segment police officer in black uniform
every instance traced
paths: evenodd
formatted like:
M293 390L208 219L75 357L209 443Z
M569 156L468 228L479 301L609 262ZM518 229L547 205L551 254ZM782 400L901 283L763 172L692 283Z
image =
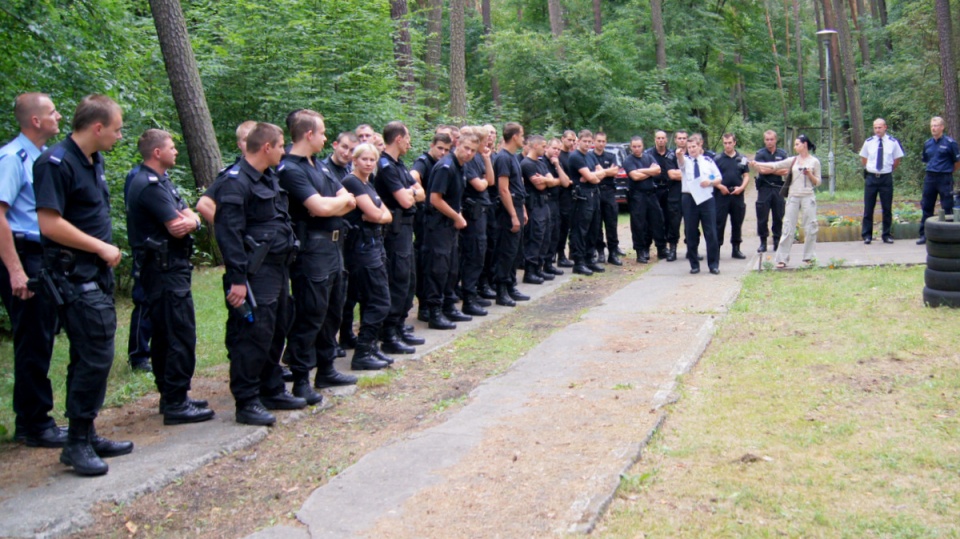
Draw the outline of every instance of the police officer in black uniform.
M528 221L524 236L523 252L524 264L524 283L533 284L541 284L546 280L554 280L554 273L544 273L542 269L546 259L545 255L551 248L549 244L552 238L550 231L552 227L547 189L558 186L558 180L550 174L540 159L546 153L546 139L540 135L533 135L527 139L527 149L520 165L526 193L526 206Z
M667 133L659 129L655 134L655 146L645 151L660 165L661 172L655 179L658 200L664 220L664 236L668 248L664 251L658 250L657 255L658 259L664 259L669 262L675 261L677 257L676 249L679 241L679 232L682 215L681 206L681 174L678 167L675 151L667 147Z
M577 135L573 130L565 130L561 140L562 148L559 153L560 166L570 181L568 185L564 186L559 190L558 197L559 223L557 247L557 267L573 267L574 263L566 256L568 242L570 235L574 205L574 195L576 191L578 181L573 181L580 176L569 168L569 159L571 152L576 151Z
M571 254L574 263L573 272L589 276L596 272L605 272L604 268L591 257L597 242L593 232L599 231L600 208L598 186L605 174L601 166L596 160L596 154L592 151L593 135L590 130L582 130L578 137L578 149L570 154L569 167L574 174L577 191L573 217L571 227Z
M100 459L131 453L133 442L114 442L96 435L94 421L104 400L108 376L113 362L116 315L113 298L114 282L112 269L121 261L121 251L112 244L112 227L108 187L106 183L102 151L110 150L121 137L122 115L120 107L107 96L90 95L83 98L77 107L73 121L73 132L63 141L44 152L34 165L34 181L38 218L44 251L44 270L55 285L47 287L46 293L62 301L61 320L70 341L70 357L66 399L66 415L69 420L68 439L59 460L82 475L101 475L107 473L108 465Z
M322 172L341 184L343 180L352 170L352 151L359 142L357 135L351 131L346 131L340 133L332 145L332 153L322 161L318 167ZM339 334L339 344L336 351L336 357L346 357L345 349L353 348L356 343L356 337L353 333L354 311L356 304L356 298L351 297L348 292L342 306L341 322ZM349 291L349 274L345 271L342 280L345 289ZM341 234L344 239L349 230L341 229Z
M564 192L568 191L572 184L567 175L565 168L561 163L559 157L562 142L555 138L548 141L545 154L539 158L542 174L551 176L556 179L557 183L545 189L550 219L550 226L548 230L543 253L544 262L540 272L545 276L549 274L554 276L564 274L563 270L557 268L553 263L557 259L560 242L561 219L560 200Z
M594 135L594 155L603 170L603 176L599 185L599 199L600 211L595 234L598 260L602 264L604 247L608 248L607 263L619 266L623 265L619 258L623 253L619 248L617 225L619 209L616 199L616 176L620 170L613 152L606 152L607 135L601 131ZM606 245L600 228L601 226L605 229L606 239Z
M746 259L740 248L742 241L742 225L746 212L744 197L744 191L749 183L749 168L747 158L736 150L736 136L731 133L727 133L722 136L724 151L717 157L712 158L721 173L722 183L715 188L714 197L717 215L717 227L718 245L723 246L725 226L729 214L731 225L731 242L732 246L731 255L733 259Z
M295 256L297 247L289 217L287 201L271 168L279 165L284 154L282 129L272 124L259 122L248 135L246 156L227 172L227 178L217 192L215 226L215 234L225 262L224 284L229 311L225 340L230 360L230 388L236 402L236 420L241 424L272 425L276 418L265 409L298 409L307 406L306 401L287 392L280 374L279 359L273 348L277 331L283 333L282 315L287 309L290 264Z
M411 328L404 324L412 305L415 292L415 264L413 248L413 224L416 211L416 203L425 200L424 190L411 176L401 158L410 150L410 134L403 122L395 121L387 124L383 131L385 149L381 154L378 171L373 183L382 201L393 214L393 220L384 237L391 302L390 310L381 330L385 334L398 335L403 342L412 346L424 344L425 340L414 335Z
M319 113L307 109L297 112L291 122L291 137L294 143L278 168L279 185L290 195L290 216L300 244L300 251L290 270L295 308L293 326L289 338L289 363L293 376L293 395L302 398L310 405L321 403L322 398L309 384L309 375L314 366L318 369L314 385L319 388L354 384L357 378L339 373L334 368L338 333L345 294L342 246L342 216L356 207L354 198L330 172L324 173L326 165L315 160L314 156L322 150L326 139L324 121Z
M498 251L498 245L500 233L497 219L500 203L496 176L495 172L488 176L488 181L486 189L490 204L485 208L486 228L486 251L477 292L481 299L488 300L494 300L497 296L495 288L495 268ZM496 155L497 135L496 128L491 125L484 125L488 133L486 144L491 152L491 167Z
M443 132L438 128L430 144L430 149L416 158L410 170L410 174L420 187L425 190L429 176L436 163L448 153L452 146L452 138L448 132ZM418 202L416 206L417 210L414 222L414 247L416 274L415 284L416 288L415 294L418 300L418 318L422 321L429 321L429 314L427 310L424 292L425 275L422 260L422 248L424 237L424 225L426 209L426 202ZM388 349L397 343L397 353L413 353L404 351L407 347L394 332L385 332L385 345Z
M516 263L522 240L522 230L527 221L524 205L526 194L519 162L516 155L523 146L524 136L522 125L511 121L503 127L503 146L494 159L494 172L499 195L499 203L497 207L497 217L499 233L496 249L494 267L494 280L497 287L497 305L515 306L517 301L526 301L531 299L516 288Z
M0 297L10 319L13 338L14 368L13 407L16 418L14 439L32 447L62 448L66 441L66 430L57 426L50 414L53 408L53 390L48 376L57 324L57 309L47 294L31 291L28 285L30 279L36 279L43 265L42 247L34 193L33 165L46 148L45 143L59 132L60 115L49 96L39 93L26 93L15 98L14 115L21 128L21 134L0 149Z
M491 302L479 294L480 281L484 266L488 240L487 232L488 208L492 205L487 188L494 180L494 175L492 158L493 151L491 135L495 137L495 129L484 127L465 128L461 132L461 137L472 132L476 134L480 142L478 150L471 161L462 166L465 183L461 213L467 221L467 226L460 231L460 267L461 289L463 296L462 313L471 316L485 316L489 313L483 308L490 306Z
M631 154L624 159L623 167L629 180L628 187L628 202L632 239L638 263L647 264L650 260L650 247L653 243L662 254L666 249L666 242L664 236L663 217L657 196L657 187L655 178L659 176L661 169L652 155L644 152L644 143L641 137L635 136L631 138L630 148Z
M788 169L768 174L758 174L756 184L758 195L756 205L758 234L760 242L757 252L767 252L767 235L772 232L773 240L773 250L777 251L782 231L782 227L785 208L785 199L780 194L780 189L783 185L784 177L789 173ZM777 146L778 137L774 131L769 130L764 133L764 147L756 152L754 160L761 163L780 161L788 157L787 152ZM768 229L768 221L771 213L773 217L772 226Z
M431 328L444 330L456 328L455 321L469 321L473 318L457 310L454 289L458 281L459 265L458 247L459 231L467 227L467 222L461 212L465 183L463 175L464 165L473 159L480 144L480 136L472 130L462 134L452 155L448 154L435 165L427 184L427 211L424 224L425 232L423 255L426 281L424 285L426 300L430 315L429 324Z
M214 414L205 401L188 399L188 393L196 362L196 326L191 287L193 239L189 235L200 228L199 218L186 205L166 172L176 164L177 150L169 133L158 129L150 129L142 134L138 142L138 150L144 160L131 180L126 195L127 225L128 239L139 269L149 318L153 327L151 357L156 384L160 395L160 409L166 425L201 422L212 419Z

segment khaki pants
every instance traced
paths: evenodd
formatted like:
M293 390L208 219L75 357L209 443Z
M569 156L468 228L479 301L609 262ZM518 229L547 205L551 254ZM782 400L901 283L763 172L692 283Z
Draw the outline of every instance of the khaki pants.
M815 252L816 237L818 228L815 196L795 197L791 196L787 198L782 234L776 256L776 263L788 263L790 259L790 251L794 242L795 232L798 216L802 216L802 224L804 228L805 236L803 255L803 261L809 261L816 257Z

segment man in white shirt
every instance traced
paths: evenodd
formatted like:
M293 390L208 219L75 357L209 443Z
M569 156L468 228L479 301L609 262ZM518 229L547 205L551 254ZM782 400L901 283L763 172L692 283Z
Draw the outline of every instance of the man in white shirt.
M707 246L707 260L710 274L719 274L719 247L716 229L716 209L713 197L713 189L722 182L721 174L712 159L703 155L702 147L703 141L701 134L693 134L687 140L686 150L678 148L676 152L679 168L682 173L682 210L687 248L687 257L691 266L690 274L699 273L700 267L697 255L700 239L699 226L702 226L704 238Z
M864 212L862 223L862 236L865 244L871 244L873 233L873 218L877 197L879 195L882 211L882 239L884 243L894 243L891 234L892 215L893 181L892 174L899 164L904 154L901 146L898 140L886 134L887 126L884 119L878 117L873 123L873 130L875 135L866 140L860 153L865 179Z

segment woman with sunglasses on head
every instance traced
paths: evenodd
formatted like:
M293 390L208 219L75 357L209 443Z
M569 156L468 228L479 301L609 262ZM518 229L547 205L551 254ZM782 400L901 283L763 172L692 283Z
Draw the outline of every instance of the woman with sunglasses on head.
M763 163L749 162L762 174L770 174L778 170L792 169L792 177L786 202L783 230L775 260L777 269L786 268L790 258L790 250L793 245L798 216L802 216L802 223L805 233L803 256L803 262L811 262L815 257L815 247L818 228L816 209L815 188L821 184L821 165L818 159L810 153L816 150L815 144L803 133L795 141L794 148L797 156L780 161Z

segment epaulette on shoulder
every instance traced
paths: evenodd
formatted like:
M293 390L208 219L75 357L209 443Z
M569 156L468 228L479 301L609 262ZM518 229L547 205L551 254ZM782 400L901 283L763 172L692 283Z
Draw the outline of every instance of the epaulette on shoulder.
M284 170L286 165L285 161L281 161L281 163L277 166L276 170L278 173Z
M61 164L66 152L66 148L61 145L54 148L49 156L49 162L59 166Z
M896 142L899 144L900 142L897 138L888 135L888 137L891 141Z
M704 154L702 157L707 161L713 163L714 163L714 159L709 156Z
M868 142L876 139L878 138L874 135L875 136L870 136L867 140Z
M391 166L391 164L390 160L385 157L381 157L379 163L379 165L381 169L386 168Z
M227 177L235 178L239 177L239 176L241 169L239 165L233 165L227 172Z
M147 176L148 182L153 184L158 183L160 181L159 177L153 174L148 174Z
M28 155L26 149L21 148L17 153L17 154L20 158L22 162L26 162Z

